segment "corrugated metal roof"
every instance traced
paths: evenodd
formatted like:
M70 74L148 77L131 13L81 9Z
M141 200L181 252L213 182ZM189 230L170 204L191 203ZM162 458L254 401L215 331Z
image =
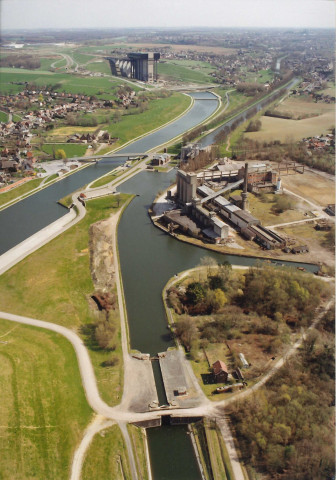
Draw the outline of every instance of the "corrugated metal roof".
M199 192L207 196L211 195L215 193L212 189L205 185L204 185L197 187L197 192Z

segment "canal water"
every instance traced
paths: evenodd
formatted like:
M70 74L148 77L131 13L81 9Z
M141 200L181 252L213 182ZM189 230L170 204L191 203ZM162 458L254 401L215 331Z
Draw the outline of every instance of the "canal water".
M158 191L166 189L175 180L176 170L166 173L142 172L119 187L119 191L138 194L127 208L121 219L118 231L118 243L130 334L131 347L146 353L154 354L165 350L173 344L167 325L162 300L162 290L168 279L177 273L196 266L204 256L212 256L219 262L227 261L240 265L252 265L256 260L251 258L216 254L194 246L179 242L153 226L147 212ZM0 254L4 252L66 213L68 211L57 204L57 200L97 178L124 161L121 157L111 160L105 159L22 201L0 213L1 234L0 239ZM157 429L148 429L148 439L154 480L197 480L201 477L186 426L166 426ZM157 132L135 142L124 149L125 152L138 153L144 152L166 141L207 118L217 108L217 101L212 94L193 94L196 100L194 107L186 116ZM158 369L155 374L160 396L164 397Z

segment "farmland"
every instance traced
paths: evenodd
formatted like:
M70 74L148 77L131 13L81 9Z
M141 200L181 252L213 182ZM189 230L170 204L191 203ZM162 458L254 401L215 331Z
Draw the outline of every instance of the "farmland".
M312 98L306 97L289 97L279 104L274 110L275 113L279 113L281 115L285 115L292 116L292 119L298 119L310 116L319 116L334 110L333 105L322 102L314 102Z
M265 141L267 142L277 140L284 142L290 139L296 140L296 141L306 137L319 135L322 133L328 133L328 130L335 124L334 112L331 110L317 117L308 118L301 120L294 120L261 116L261 130L257 132L250 132L245 134L246 137L257 141Z
M55 333L6 321L0 319L0 334L2 341L0 347L1 369L0 373L1 403L0 469L2 478L17 480L32 478L56 480L69 479L69 472L73 453L92 414L91 410L87 403L83 389L75 353L70 343Z

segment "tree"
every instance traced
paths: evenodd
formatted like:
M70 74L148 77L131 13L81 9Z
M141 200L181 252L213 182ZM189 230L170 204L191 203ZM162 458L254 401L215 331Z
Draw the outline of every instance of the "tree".
M188 285L186 293L187 298L189 302L193 305L195 305L204 301L206 296L206 292L204 286L199 282L193 282Z
M58 159L66 159L67 157L65 151L63 149L59 149L57 150L56 150L55 154L55 158Z
M188 352L189 352L193 344L198 337L197 329L194 322L190 317L186 316L179 321L176 326L176 335L178 336Z

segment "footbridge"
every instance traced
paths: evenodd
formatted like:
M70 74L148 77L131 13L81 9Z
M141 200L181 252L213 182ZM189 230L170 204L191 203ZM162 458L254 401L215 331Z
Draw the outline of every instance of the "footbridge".
M87 163L95 163L103 158L117 158L124 157L128 159L133 159L138 157L143 158L148 156L148 154L144 153L131 153L119 152L121 153L116 152L116 153L107 154L90 156L77 157L73 157L67 160L76 161Z

